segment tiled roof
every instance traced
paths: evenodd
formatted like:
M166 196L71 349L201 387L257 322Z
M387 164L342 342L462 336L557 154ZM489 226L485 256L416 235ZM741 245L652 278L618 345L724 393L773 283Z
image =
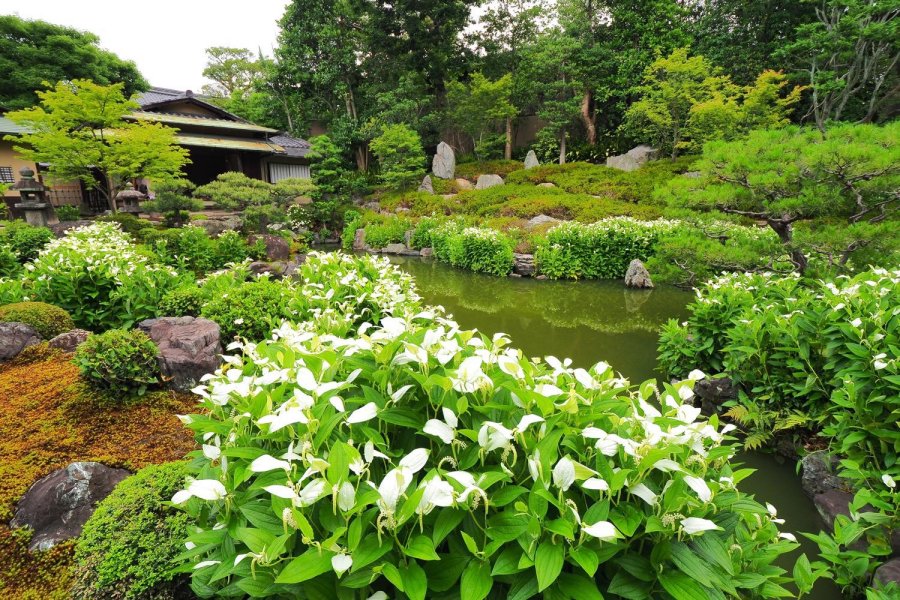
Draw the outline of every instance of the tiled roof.
M284 148L285 152L288 156L299 157L304 157L309 153L310 147L310 143L305 140L291 136L285 133L280 133L269 137L270 141Z
M0 134L17 134L28 133L29 129L23 126L17 124L5 117L0 116Z

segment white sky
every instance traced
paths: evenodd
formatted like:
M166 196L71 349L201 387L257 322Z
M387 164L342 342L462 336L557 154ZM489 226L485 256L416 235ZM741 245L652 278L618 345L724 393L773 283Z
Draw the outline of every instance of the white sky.
M206 81L202 76L205 60L205 48L213 46L244 47L271 55L278 33L277 21L282 15L288 0L0 0L0 14L15 14L26 19L37 19L92 32L99 36L102 47L125 59L133 60L149 83L155 86L198 91Z

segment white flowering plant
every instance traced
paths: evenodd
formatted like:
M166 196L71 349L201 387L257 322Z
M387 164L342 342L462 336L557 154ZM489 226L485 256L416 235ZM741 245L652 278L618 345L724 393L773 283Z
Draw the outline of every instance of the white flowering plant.
M738 491L737 484L751 472L731 464L735 451L716 419L702 420L698 409L685 402L701 372L677 384L631 386L602 362L587 370L554 358L528 359L501 334L489 339L411 301L374 325L366 322L350 333L326 315L296 326L285 324L266 342L234 344L224 366L196 389L202 412L182 418L202 446L192 457L193 476L171 500L196 518L182 558L198 596L350 598L527 598L542 592L559 598L772 598L786 595L787 574L774 561L797 546L791 534L778 532L775 510Z
M54 240L45 246L34 261L25 265L28 284L27 293L30 298L56 305L69 311L77 326L95 331L117 328L129 328L139 321L156 316L157 307L167 292L193 280L192 276L180 273L173 268L158 264L154 259L138 251L131 237L122 231L116 223L96 222L91 225L71 230L62 238Z

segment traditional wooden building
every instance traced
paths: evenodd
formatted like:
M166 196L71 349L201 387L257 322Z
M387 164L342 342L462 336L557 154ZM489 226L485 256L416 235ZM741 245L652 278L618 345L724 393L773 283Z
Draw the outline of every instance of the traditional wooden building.
M286 178L310 178L308 155L310 144L305 140L296 138L278 130L254 124L217 106L206 99L191 92L155 87L137 96L136 100L141 107L127 118L132 120L157 122L178 129L177 141L189 150L191 163L185 167L185 176L196 185L208 183L225 171L239 171L250 177L273 183ZM4 136L21 134L25 130L3 116L5 111L0 106L0 183L12 184L18 181L20 168L29 167L40 175L47 165L35 165L24 160L12 150L14 143L2 140ZM107 209L106 202L96 190L88 189L81 181L71 182L56 182L51 186L50 199L53 205L80 205L85 212L101 212ZM4 198L9 208L16 201L15 192L7 191Z

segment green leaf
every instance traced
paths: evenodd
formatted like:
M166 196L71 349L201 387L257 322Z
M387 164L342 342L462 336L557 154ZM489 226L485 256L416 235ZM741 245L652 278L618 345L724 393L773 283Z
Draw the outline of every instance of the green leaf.
M393 584L396 589L401 592L405 591L404 582L398 567L391 563L386 563L381 566L382 573L389 582Z
M505 542L514 540L523 534L526 530L528 526L528 516L517 514L512 511L508 511L499 514L489 519L488 523L487 534L491 539Z
M793 577L796 585L801 593L809 593L815 580L812 571L811 566L806 554L801 554L795 563L793 570Z
M527 578L523 577L517 577L509 590L506 600L527 600L538 594L538 584L535 577L532 576Z
M535 556L535 571L538 583L538 591L542 591L554 582L561 572L565 556L565 549L562 545L554 544L549 541L544 541L538 547Z
M334 554L333 552L321 551L315 548L311 548L287 564L277 577L274 583L285 584L300 583L332 570L331 559Z
M569 556L578 563L588 576L593 577L599 565L599 561L597 555L592 549L583 546L576 548L571 548L569 551Z
M404 551L407 556L427 561L435 560L439 560L439 557L435 551L433 542L430 538L424 535L418 535L410 541Z
M391 539L385 538L379 541L378 536L372 535L363 539L356 551L352 553L352 559L353 561L352 570L355 571L377 560L390 551L393 545Z
M629 600L647 600L650 596L651 584L640 581L624 571L617 571L612 580L607 590L610 593L618 595Z
M482 600L487 597L491 590L493 585L493 579L490 573L490 565L486 562L475 560L471 560L462 573L460 584L460 596L461 600Z
M525 570L517 566L522 555L522 549L516 545L509 545L502 551L495 561L491 573L493 576L513 574Z
M603 596L598 589L597 584L594 580L579 574L564 573L560 576L558 585L562 591L570 597L577 600L603 600Z
M432 537L436 546L442 542L446 536L458 526L466 516L468 512L464 510L446 508L441 510L435 522Z
M411 600L424 600L428 585L426 573L415 561L410 561L408 565L401 567L400 571L403 581L404 591Z
M701 600L709 597L707 590L684 573L668 570L659 574L659 581L663 588L667 592L672 596L674 600Z

